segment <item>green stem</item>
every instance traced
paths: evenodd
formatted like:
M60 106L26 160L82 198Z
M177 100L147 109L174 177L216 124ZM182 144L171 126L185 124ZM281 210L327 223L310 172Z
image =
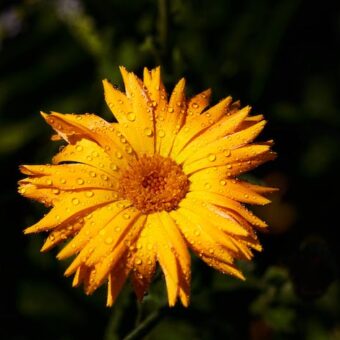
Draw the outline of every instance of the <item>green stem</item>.
M167 309L166 307L162 307L154 312L148 317L144 320L130 333L123 339L126 340L131 340L140 339L145 335L149 333L149 332L158 322L165 314L165 312Z

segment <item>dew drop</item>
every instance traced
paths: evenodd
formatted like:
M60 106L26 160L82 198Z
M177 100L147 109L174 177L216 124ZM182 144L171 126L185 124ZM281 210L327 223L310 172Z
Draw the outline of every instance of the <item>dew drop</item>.
M169 107L168 110L169 113L173 113L174 111L175 110L171 107Z
M124 219L129 219L130 217L131 216L127 213L124 213L123 215Z
M230 165L229 163L227 166L228 169L231 169L232 167L231 163Z
M224 156L229 157L231 155L231 151L229 150L224 150L223 154L224 152Z
M78 115L76 116L76 120L79 120L77 121L82 120L82 116Z
M46 181L47 185L52 185L52 183L53 183L51 179L47 179Z
M88 191L87 193L86 191L86 196L89 197L89 198L94 196L94 193L92 191Z
M105 243L107 244L111 244L113 241L114 240L110 237L108 237L105 239Z
M95 178L97 174L93 171L90 171L90 176L94 178L94 176Z
M115 154L118 159L121 159L122 157L122 155L118 150Z
M57 195L58 194L60 193L60 190L56 188L52 190L53 193Z
M78 178L77 181L78 184L80 185L84 184L84 180L82 178Z
M216 160L216 155L214 154L209 154L208 156L208 160L212 162Z
M81 150L82 152L83 148L81 145L77 145L76 147L76 151L80 152Z
M221 185L225 186L226 185L226 181L225 180L221 180L220 183Z
M144 132L148 137L150 137L154 134L153 133L152 129L148 128L146 128L145 127Z
M61 178L60 181L63 185L64 184L66 183L66 180L63 178Z
M125 151L129 154L131 154L133 152L132 147L128 145L128 146L125 147Z
M135 262L137 265L141 265L142 264L142 260L138 258L135 260Z
M196 109L200 106L198 104L194 102L193 104L192 102L192 106L195 110Z
M207 183L204 184L205 189L210 189L211 188L211 184L207 182Z
M158 132L160 138L166 137L165 136L165 134L164 130L159 130L159 134Z
M198 230L197 230L194 232L195 236L199 236L200 235L200 231Z
M104 181L107 181L108 180L108 176L104 174L102 174L101 177Z
M115 226L115 231L118 232L122 229L118 226L116 228Z
M117 171L118 167L116 164L112 163L111 162L110 167L113 171Z
M79 199L75 198L74 199L73 197L72 202L74 205L78 205L80 203Z
M131 112L130 111L127 115L128 120L131 121L135 121L136 117L135 113Z

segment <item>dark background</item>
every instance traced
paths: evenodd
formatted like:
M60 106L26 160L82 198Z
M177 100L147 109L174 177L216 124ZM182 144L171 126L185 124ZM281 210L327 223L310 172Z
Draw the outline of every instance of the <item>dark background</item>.
M106 78L121 87L118 65L124 65L141 76L142 67L162 66L163 79L169 91L180 76L187 77L189 96L211 86L215 102L229 94L243 103L253 105L253 113L263 113L269 122L261 139L274 138L278 159L253 172L249 178L280 187L280 192L272 196L273 204L253 210L270 223L269 233L259 235L265 248L252 263L240 263L248 280L244 283L215 272L197 261L193 263L192 301L189 310L181 307L164 311L164 315L149 332L145 339L323 339L340 339L340 295L338 282L339 252L339 218L340 78L340 20L339 1L280 0L236 1L227 0L121 1L40 0L2 1L0 5L0 136L1 177L0 204L1 209L0 258L0 339L121 339L149 314L165 304L165 288L162 277L158 275L142 306L138 306L128 284L112 309L105 308L105 289L87 298L80 289L72 289L70 280L62 276L67 263L60 263L54 258L56 250L44 255L38 253L44 239L40 235L24 237L22 230L39 219L44 211L41 206L18 196L16 188L19 164L48 163L59 146L49 140L51 131L40 117L39 110L80 113L94 112L109 120L113 119L104 104L101 79Z

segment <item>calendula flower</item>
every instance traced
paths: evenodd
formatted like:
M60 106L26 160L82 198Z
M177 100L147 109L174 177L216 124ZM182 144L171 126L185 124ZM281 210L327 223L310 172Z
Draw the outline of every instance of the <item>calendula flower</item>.
M111 306L129 276L139 300L146 294L158 263L164 273L170 306L175 305L178 296L184 306L188 306L191 273L189 248L210 266L222 272L243 279L243 274L234 266L235 259L252 259L252 250L262 250L254 230L265 228L266 224L249 211L243 204L265 204L270 201L262 195L274 190L237 179L237 176L273 158L275 154L270 151L271 142L257 143L253 142L265 125L262 115L249 116L250 106L240 108L240 104L228 97L208 109L210 90L205 91L188 100L185 95L185 80L181 79L175 87L169 99L160 77L160 67L152 70L145 69L143 81L122 67L121 71L125 86L125 94L103 80L106 102L119 123L110 123L93 114L84 115L52 113L42 115L57 133L52 139L64 139L68 144L53 158L52 165L23 165L20 170L29 177L20 181L19 191L22 195L39 201L52 208L39 222L26 229L25 233L50 232L41 250L46 251L67 239L71 239L56 256L60 259L76 256L65 272L66 277L74 274L73 286L84 284L85 293L90 294L104 283L108 284L107 305Z

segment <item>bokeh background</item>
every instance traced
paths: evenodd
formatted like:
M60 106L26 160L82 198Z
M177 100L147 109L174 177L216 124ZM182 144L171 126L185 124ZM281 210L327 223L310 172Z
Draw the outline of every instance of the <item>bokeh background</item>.
M214 0L146 0L136 1L44 0L9 1L1 0L0 5L0 139L1 174L0 206L1 212L0 255L0 339L122 339L155 310L162 311L147 330L143 338L160 340L219 339L340 339L340 295L338 282L339 256L339 231L340 67L340 2L325 0L321 3L304 0ZM254 112L265 114L269 122L262 138L275 138L278 159L253 172L247 179L280 187L280 192L272 196L273 203L267 207L253 209L271 225L269 233L259 235L265 248L252 263L240 263L248 279L241 282L218 273L194 260L193 264L192 301L189 310L179 306L172 310L166 309L163 276L157 275L151 291L142 305L138 305L128 284L112 309L105 308L105 289L87 298L80 289L71 289L71 280L62 276L67 264L55 260L56 250L46 254L38 253L43 241L40 235L24 237L22 230L39 219L44 211L42 207L17 195L18 164L47 163L61 145L50 141L51 130L40 117L39 110L79 113L94 112L111 121L112 117L104 103L101 79L108 78L117 86L122 87L117 65L123 65L140 74L144 65L151 67L161 65L165 83L169 91L181 76L187 77L189 96L211 86L215 102L228 94L252 106Z

